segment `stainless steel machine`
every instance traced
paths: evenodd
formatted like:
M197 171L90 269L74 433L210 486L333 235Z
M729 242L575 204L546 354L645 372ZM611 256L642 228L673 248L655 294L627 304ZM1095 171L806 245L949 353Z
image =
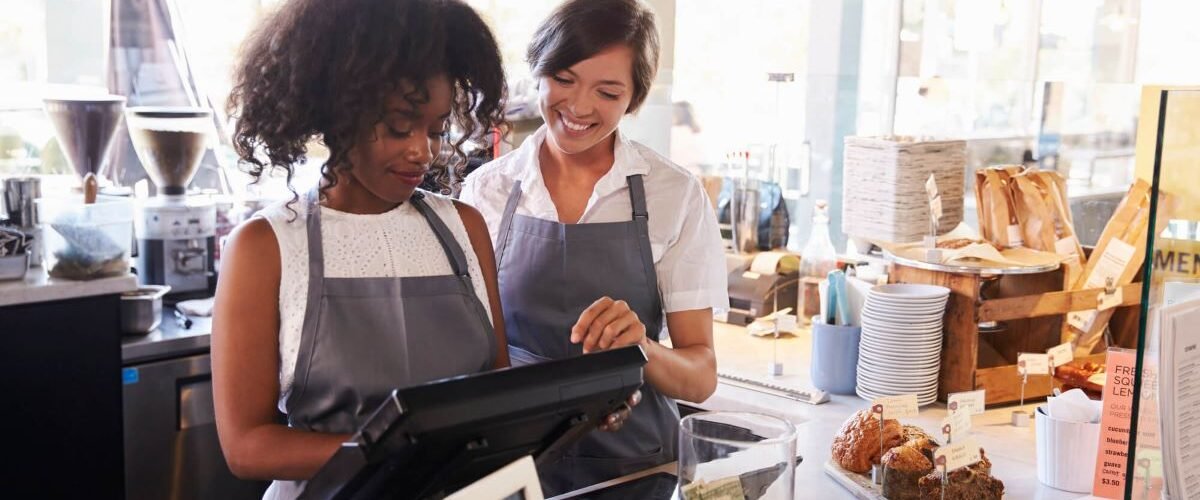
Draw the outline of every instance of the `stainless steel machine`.
M186 189L195 174L206 149L211 123L211 110L203 108L175 107L134 107L127 110L126 119L131 139L140 162L158 190L157 195L142 202L135 218L135 232L138 242L137 268L140 281L145 284L171 286L173 295L188 294L204 295L211 291L215 274L214 266L216 223L216 205L207 196L189 196Z

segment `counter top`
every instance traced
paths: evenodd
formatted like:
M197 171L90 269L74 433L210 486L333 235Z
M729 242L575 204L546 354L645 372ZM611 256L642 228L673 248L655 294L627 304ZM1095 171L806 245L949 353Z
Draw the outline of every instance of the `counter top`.
M798 453L804 458L796 471L797 491L814 498L853 498L852 494L824 473L824 464L830 460L832 439L846 419L856 411L868 408L869 402L855 396L832 395L829 403L813 405L722 383L713 396L699 406L704 410L757 411L780 415L796 424L798 439ZM1082 495L1054 489L1043 485L1037 480L1035 436L1033 427L1017 428L1009 425L1011 412L1018 406L1012 405L988 410L985 414L974 417L972 434L993 463L993 475L1004 482L1007 498L1036 499L1076 499ZM743 328L717 322L713 331L720 372L754 376L765 374L774 348L784 367L784 375L776 380L790 386L809 386L810 338L808 330L778 340L750 337ZM945 405L936 403L922 408L918 418L906 419L903 423L918 425L928 431L937 430L946 414ZM1036 406L1030 403L1025 409L1031 410Z
M136 277L131 274L86 281L81 281L50 278L43 267L32 267L26 274L24 280L0 281L0 307L5 306L54 301L101 295L116 294L136 290L138 286Z
M122 364L127 365L197 353L208 353L210 345L211 318L191 317L192 323L191 328L184 328L177 319L172 306L164 306L163 317L159 328L146 335L126 336L122 340Z

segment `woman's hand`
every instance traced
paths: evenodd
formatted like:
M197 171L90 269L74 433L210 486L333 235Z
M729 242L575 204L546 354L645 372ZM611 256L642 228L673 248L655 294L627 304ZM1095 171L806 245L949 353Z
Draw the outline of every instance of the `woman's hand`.
M583 353L640 344L646 340L646 327L626 302L605 296L599 299L582 312L577 322L571 329L570 341L575 344L583 343Z
M614 432L619 430L628 419L631 414L632 408L638 405L642 398L640 389L630 396L626 403L625 407L612 414L608 415L598 429L607 432Z

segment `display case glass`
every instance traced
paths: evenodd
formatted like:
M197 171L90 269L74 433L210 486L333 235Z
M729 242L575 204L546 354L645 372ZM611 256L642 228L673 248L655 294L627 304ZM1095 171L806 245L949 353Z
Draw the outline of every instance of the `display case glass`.
M1192 471L1200 459L1194 438L1200 431L1200 415L1193 410L1200 400L1195 388L1200 381L1200 330L1194 326L1200 315L1200 182L1200 90L1162 90L1158 95L1157 116L1142 117L1156 129L1153 145L1153 183L1150 221L1151 235L1148 239L1139 338L1137 396L1133 412L1134 430L1130 444L1130 460L1125 497L1134 499L1195 497L1200 487Z

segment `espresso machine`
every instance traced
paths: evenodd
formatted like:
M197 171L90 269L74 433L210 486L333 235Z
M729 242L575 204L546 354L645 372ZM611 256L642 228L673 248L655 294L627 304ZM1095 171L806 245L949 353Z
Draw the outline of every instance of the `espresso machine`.
M143 284L171 286L171 296L207 296L211 290L215 275L214 265L216 224L216 205L208 196L189 196L186 189L196 173L206 149L212 124L211 110L204 108L182 107L131 107L126 112L126 122L137 157L157 190L157 195L141 201L134 219L138 250L136 265L139 279Z

